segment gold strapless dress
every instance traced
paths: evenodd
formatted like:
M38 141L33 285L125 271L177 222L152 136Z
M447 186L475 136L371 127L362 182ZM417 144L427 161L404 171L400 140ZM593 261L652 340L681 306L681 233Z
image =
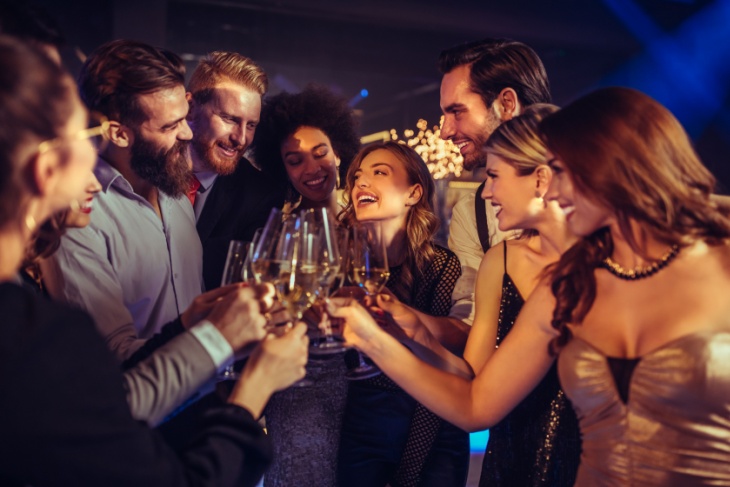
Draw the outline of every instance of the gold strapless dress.
M679 338L641 357L631 377L626 405L621 399L605 355L584 340L575 337L561 352L558 361L558 371L562 387L576 411L582 435L582 455L576 483L580 487L647 486L694 486L699 485L730 486L730 332L695 332Z

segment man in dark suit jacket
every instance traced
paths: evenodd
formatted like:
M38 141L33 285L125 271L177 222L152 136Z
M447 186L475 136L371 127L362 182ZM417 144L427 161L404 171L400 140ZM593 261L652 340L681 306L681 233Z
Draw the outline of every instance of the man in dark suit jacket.
M187 95L190 106L188 121L194 133L191 145L191 155L195 177L189 195L194 206L198 233L203 245L203 276L206 289L212 289L220 285L230 240L250 241L256 229L264 226L271 207L283 206L285 188L283 182L278 183L252 165L243 155L253 139L260 115L262 98L267 89L267 78L262 69L249 59L237 53L227 52L213 52L200 62L192 74Z

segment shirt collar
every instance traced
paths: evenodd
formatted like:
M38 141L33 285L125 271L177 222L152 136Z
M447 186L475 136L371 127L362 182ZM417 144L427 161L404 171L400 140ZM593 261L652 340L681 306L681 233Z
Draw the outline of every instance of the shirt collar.
M122 175L122 174L103 159L100 156L97 160L94 172L99 182L102 186L102 190L106 193L114 181L118 178L126 182L131 189L131 186Z
M201 184L198 192L204 192L208 190L213 184L218 176L217 172L211 171L202 171L194 173L197 178Z

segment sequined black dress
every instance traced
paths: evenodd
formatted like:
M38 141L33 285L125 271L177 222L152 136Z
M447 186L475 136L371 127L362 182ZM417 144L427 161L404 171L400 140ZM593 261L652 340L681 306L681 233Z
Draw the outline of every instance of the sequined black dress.
M575 413L560 387L555 364L544 379L517 407L498 424L490 429L490 437L483 464L479 487L570 486L574 484L580 457L580 435ZM498 327L497 346L504 339L511 329L524 303L523 299L507 272L506 265L507 244L504 248L505 271L503 278Z

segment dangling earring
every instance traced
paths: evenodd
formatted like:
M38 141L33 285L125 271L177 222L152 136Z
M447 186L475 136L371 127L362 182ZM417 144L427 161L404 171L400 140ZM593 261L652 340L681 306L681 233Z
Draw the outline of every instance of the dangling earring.
M37 222L33 215L36 204L32 201L28 203L26 214L24 218L24 223L27 229L32 233L36 230L37 226Z
M341 187L341 183L340 168L341 161L339 157L335 157L336 167L336 188L340 188Z
M34 232L36 228L37 224L36 220L35 219L32 215L28 214L27 214L25 218L25 224L27 228L30 232Z

